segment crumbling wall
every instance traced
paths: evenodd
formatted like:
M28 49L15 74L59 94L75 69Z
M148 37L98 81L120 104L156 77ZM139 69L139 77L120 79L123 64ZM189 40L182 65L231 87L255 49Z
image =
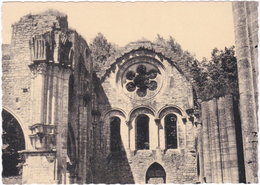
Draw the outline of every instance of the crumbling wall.
M5 56L3 62L3 107L17 118L24 132L26 143L26 151L23 152L26 157L26 162L24 166L23 179L23 183L72 183L77 182L81 183L85 182L87 169L89 165L88 161L89 148L90 132L89 126L92 121L91 117L92 103L91 99L92 93L92 61L89 55L90 52L86 42L76 31L68 29L67 16L58 12L52 11L48 11L41 14L23 16L18 22L13 25L13 33L10 47L6 46L4 48ZM55 125L56 151L38 151L28 137L32 134L28 127L36 124L43 124L44 126ZM35 56L34 40L35 36L44 40L43 55L47 54L40 59ZM71 158L67 159L67 137L68 126L72 139L73 155L68 154ZM72 99L68 104L69 96L69 81L67 75L71 73L74 78ZM43 80L34 82L33 72L41 75ZM38 170L40 173L35 176L37 179L30 178L31 173ZM35 117L43 118L43 121L34 122ZM42 111L38 111L39 106L41 107ZM67 174L67 164L69 170ZM37 112L36 116L33 112ZM33 164L33 159L36 160ZM34 88L32 84L36 85ZM35 95L33 95L33 88Z
M162 65L164 65L165 71L161 73L167 78L163 80L164 85L156 96L146 99L146 96L142 99L129 98L124 92L120 84L117 79L117 75L124 70L123 64L135 56L148 56L156 58L157 53L147 49L134 50L121 58L124 62L120 63L116 59L114 64L107 71L105 78L101 78L101 84L97 85L97 108L101 115L94 130L95 154L93 158L94 167L92 171L94 183L145 183L146 179L146 172L150 165L156 162L163 166L166 172L166 183L197 183L197 176L195 131L196 127L189 118L184 111L193 107L193 98L191 85L185 76L173 65L168 61L161 58ZM184 112L178 127L179 138L178 136L179 144L178 149L165 149L165 142L164 127L160 128L160 136L152 129L151 133L150 144L151 148L148 150L139 150L135 149L135 129L130 127L135 125L135 120L129 120L131 112L139 106L150 107L154 110L156 115L150 117L150 128L157 128L155 121L160 110L165 108L168 105L177 106ZM124 111L125 117L121 113L121 130L123 134L121 137L123 146L120 152L110 152L110 128L109 117L106 116L110 110L112 115L115 109ZM182 118L186 118L186 122L182 122ZM147 58L147 63L151 62ZM130 133L127 132L128 128Z
M227 95L217 99L215 98L211 100L202 102L202 115L201 119L202 125L199 137L199 155L204 157L200 161L200 180L209 183L239 183L239 175L238 152L236 131L237 131L236 125L241 123L237 122L234 116L234 108L233 99L232 95ZM244 148L239 148L240 151ZM240 116L237 113L236 116Z
M70 147L75 149L69 152L70 160L69 167L71 183L85 183L86 181L89 168L89 159L93 152L91 148L92 144L91 143L94 138L90 139L91 126L93 120L91 114L93 104L92 93L93 86L92 81L92 60L89 55L90 51L86 42L76 31L70 30L70 39L73 44L72 45L69 57L70 63L72 68L71 81L73 78L73 83L69 86L73 85L71 95L69 102L69 132L74 136L70 138Z
M61 28L63 30L67 29L67 16L58 16L46 14L40 15L28 15L23 17L16 23L12 25L12 38L10 48L10 60L3 60L3 74L2 81L3 99L2 97L3 104L3 108L5 108L17 117L19 117L20 123L25 133L25 140L29 141L28 135L29 131L28 127L30 123L31 99L31 74L30 70L28 66L32 62L31 58L31 54L29 42L33 35L39 35L52 30L54 25ZM26 143L26 148L30 149L31 147L29 142Z

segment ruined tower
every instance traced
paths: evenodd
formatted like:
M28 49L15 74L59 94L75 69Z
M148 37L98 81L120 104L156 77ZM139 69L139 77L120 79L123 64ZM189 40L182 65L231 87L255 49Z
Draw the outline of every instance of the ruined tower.
M69 116L69 81L78 70L72 70L81 63L81 70L87 68L91 71L92 65L87 62L88 47L85 41L76 32L69 29L66 16L58 12L53 11L49 11L41 14L24 16L18 22L13 25L12 39L10 49L10 60L3 60L3 109L14 115L17 119L22 128L24 134L26 147L21 153L25 156L25 162L23 166L23 183L65 183L67 171L67 135ZM39 175L31 175L33 173ZM75 83L76 87L79 84Z

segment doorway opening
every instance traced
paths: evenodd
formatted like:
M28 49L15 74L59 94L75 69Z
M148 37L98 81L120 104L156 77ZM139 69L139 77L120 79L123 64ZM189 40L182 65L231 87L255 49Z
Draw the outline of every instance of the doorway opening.
M161 165L157 163L153 163L148 169L146 173L146 184L159 184L166 183L166 173L164 169Z

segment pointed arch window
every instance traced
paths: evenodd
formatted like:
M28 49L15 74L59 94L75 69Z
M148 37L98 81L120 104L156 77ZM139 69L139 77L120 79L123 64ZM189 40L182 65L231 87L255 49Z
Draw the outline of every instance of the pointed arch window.
M167 115L166 115L164 119L165 125L165 135L166 149L176 149L178 147L177 144L177 116L174 114L169 114Z
M166 183L166 173L164 169L161 165L157 163L153 163L148 169L146 173L146 183L151 184L159 184Z
M110 146L111 152L120 151L121 151L121 139L120 126L121 122L120 118L116 117L112 117L110 120Z
M136 147L138 150L149 149L149 117L146 115L141 115L137 117L136 122Z

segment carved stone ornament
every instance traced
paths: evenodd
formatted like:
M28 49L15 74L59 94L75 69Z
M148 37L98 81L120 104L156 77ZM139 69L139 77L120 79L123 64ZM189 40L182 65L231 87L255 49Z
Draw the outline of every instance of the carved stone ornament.
M122 70L123 70L121 78L121 85L123 88L123 90L128 97L139 100L143 100L148 99L153 97L158 93L161 88L164 81L163 78L163 70L161 69L159 64L154 60L146 57L141 57L143 58L138 58L134 60L130 60L130 62L127 62Z
M126 83L126 89L130 92L132 92L136 90L136 92L139 97L143 97L146 96L148 90L153 91L157 89L157 81L153 79L157 78L156 77L158 72L156 69L152 69L148 71L147 70L145 65L141 64L139 64L136 69L135 71L131 70L129 70L126 74L126 79L130 82Z
M48 64L46 63L33 63L35 64L31 64L29 67L34 77L35 76L38 74L46 74L48 66Z

